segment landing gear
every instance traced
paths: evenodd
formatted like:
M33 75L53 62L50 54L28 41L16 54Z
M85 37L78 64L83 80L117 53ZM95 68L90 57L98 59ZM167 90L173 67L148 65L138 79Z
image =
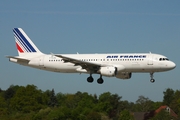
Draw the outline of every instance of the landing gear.
M101 84L105 81L101 78L103 77L101 75L99 79L97 79L97 81L100 85Z
M151 79L150 82L154 83L156 81L153 79Z
M93 77L90 75L87 79L88 82L91 83L94 81Z
M150 82L153 83L155 82L155 79L153 79L153 73L150 73L150 78L151 76Z
M100 78L97 79L97 83L100 84L101 84L105 81L102 79L102 75L101 74ZM91 83L95 80L93 78L91 74L87 79L88 82Z

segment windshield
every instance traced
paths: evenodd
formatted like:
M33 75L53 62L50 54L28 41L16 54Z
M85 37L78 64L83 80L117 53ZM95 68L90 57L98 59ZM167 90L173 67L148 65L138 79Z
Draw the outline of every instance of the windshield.
M159 61L169 61L169 59L167 58L159 58Z

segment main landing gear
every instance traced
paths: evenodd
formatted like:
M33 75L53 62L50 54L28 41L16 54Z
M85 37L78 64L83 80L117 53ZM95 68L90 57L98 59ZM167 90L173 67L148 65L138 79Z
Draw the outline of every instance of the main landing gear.
M94 81L94 80L91 74L87 79L88 82L91 83Z
M101 77L97 79L97 83L100 84L101 84L105 81L102 79L102 75L99 76ZM94 80L91 74L90 75L87 79L88 82L91 83L94 81Z
M101 77L97 79L98 84L101 84L105 81L102 79L102 75L99 76Z
M155 82L155 79L153 79L153 73L150 73L150 78L151 76L150 82L153 83Z

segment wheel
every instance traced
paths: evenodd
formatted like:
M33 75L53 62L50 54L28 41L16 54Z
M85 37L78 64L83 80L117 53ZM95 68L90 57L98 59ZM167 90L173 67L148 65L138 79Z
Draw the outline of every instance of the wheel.
M100 78L96 81L100 84L101 84L105 81L101 78Z
M92 76L91 76L87 78L87 81L90 83L92 83L94 80Z
M156 81L153 79L151 79L150 82L154 83Z
M151 74L150 72L150 78L151 76L150 82L153 83L156 81L153 79L153 73L154 75L153 71Z

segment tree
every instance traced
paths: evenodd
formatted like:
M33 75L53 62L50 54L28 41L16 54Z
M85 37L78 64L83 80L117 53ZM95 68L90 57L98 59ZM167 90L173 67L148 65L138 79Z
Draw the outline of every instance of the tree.
M162 102L156 101L158 102L153 102L153 105L152 110L156 110L157 109L161 106L162 106Z
M4 92L4 96L5 100L7 100L11 99L14 95L16 91L19 87L18 85L14 86L15 85L10 85L10 87Z
M152 103L154 103L147 97L145 97L141 95L142 96L139 96L138 100L136 102L137 106L137 110L141 112L145 112L150 111L152 107Z
M122 101L120 101L119 110L121 111L126 109L130 111L134 111L134 106L135 106L133 102L129 102L126 100Z
M119 120L134 120L134 117L133 116L128 110L124 109L124 110L120 112L120 115Z
M66 104L65 103L66 95L62 93L61 94L60 92L56 94L57 102L58 106L62 106Z
M169 106L172 101L174 98L174 90L169 88L167 89L165 89L167 90L163 92L164 96L163 98L165 98L163 100L163 104Z
M53 108L55 109L51 110L47 117L48 120L71 120L71 109L67 107L66 107L62 106L64 107Z
M55 95L54 89L53 88L51 92L50 93L50 97L49 95L50 99L48 103L49 106L52 107L57 106L57 102L58 104L57 99Z
M93 109L94 105L96 101L96 100L93 96L88 94L88 93L85 92L83 93L79 96L74 97L76 98L77 101L78 99L77 103L78 101L78 106L86 107L90 109Z
M99 113L95 112L91 112L86 116L86 120L101 120L101 115Z
M120 104L120 99L123 97L121 97L116 94L111 94L110 92L106 92L106 93L101 94L99 97L98 107L99 111L107 113L110 118L113 118L118 116Z
M7 115L8 115L7 106L7 104L5 100L1 95L0 97L0 116Z
M176 114L180 114L180 91L178 90L176 90L174 94L173 99L171 102L169 107L172 109L173 109L173 110Z
M66 94L66 98L64 102L65 102L65 106L67 106L67 107L72 109L78 106L78 104L75 98L75 95L73 94Z
M3 96L6 101L7 106L6 106L8 113L12 112L12 107L11 109L10 102L11 98L13 98L16 92L19 88L19 86L18 85L14 86L15 85L10 85L8 89L3 92Z
M98 106L98 111L104 112L107 113L112 109L112 106L110 104L110 99L111 93L109 92L108 92L101 94L99 97L98 105L97 108Z
M22 86L18 89L13 97L10 101L10 104L13 109L17 111L21 111L25 113L27 113L31 111L37 111L41 109L42 108L43 108L44 103L42 91L37 89L37 87L33 85L27 85L26 87L22 87Z

